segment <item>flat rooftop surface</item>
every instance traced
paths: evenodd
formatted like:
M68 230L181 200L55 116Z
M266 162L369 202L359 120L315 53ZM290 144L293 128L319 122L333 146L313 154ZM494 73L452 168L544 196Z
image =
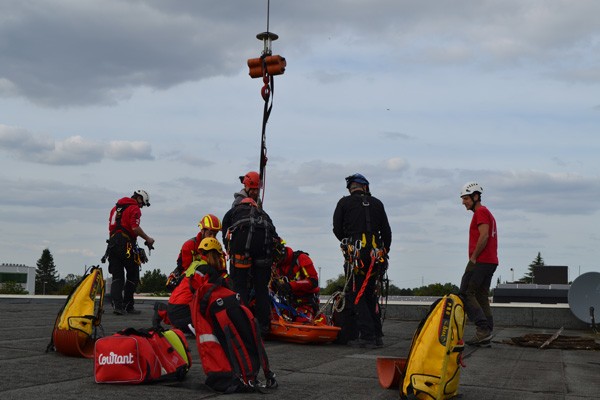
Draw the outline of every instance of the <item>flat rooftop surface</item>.
M200 363L195 341L189 341L193 357L193 364L184 382L165 381L144 385L121 385L95 384L92 359L66 357L58 353L45 353L57 313L64 302L48 301L0 300L0 399L112 399L181 399L185 398L202 399L226 398L231 399L399 399L399 390L384 389L379 385L376 368L376 357L406 357L418 322L389 319L384 322L384 348L369 350L331 344L319 345L305 345L271 341L265 342L272 370L276 373L280 387L265 394L257 393L224 395L214 392L204 385L205 377ZM507 344L511 337L518 337L528 334L552 334L556 331L521 327L498 326L491 348L467 348L464 355L466 367L462 369L459 391L463 399L533 400L600 399L600 352L589 350L540 349ZM145 301L135 306L143 312L139 315L119 316L112 314L111 307L106 307L102 320L105 336L127 327L148 328L151 324L153 302ZM600 340L591 330L564 330L561 335L578 336ZM474 332L474 325L467 323L465 337L469 338Z

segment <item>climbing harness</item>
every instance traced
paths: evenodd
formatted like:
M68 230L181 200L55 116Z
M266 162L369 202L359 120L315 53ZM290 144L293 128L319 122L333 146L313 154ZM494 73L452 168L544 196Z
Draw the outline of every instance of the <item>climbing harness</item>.
M262 78L263 84L261 91L261 95L264 101L261 142L260 161L259 175L262 186L261 203L264 199L265 189L267 155L266 140L266 126L273 106L274 88L274 76L283 74L286 66L286 59L278 55L272 55L271 43L278 39L278 35L269 31L270 4L270 0L267 0L267 22L266 31L256 35L257 39L263 41L263 50L260 57L246 60L249 68L249 75L253 78Z
M344 309L345 305L345 297L343 295L351 284L352 292L357 293L353 301L354 305L358 304L364 293L369 282L375 274L375 294L378 300L379 315L382 323L385 319L388 304L389 286L389 281L387 273L387 255L384 249L379 246L377 238L371 231L371 222L369 208L369 202L367 198L363 196L362 204L365 208L366 214L366 228L367 233L362 233L359 238L353 242L351 238L344 238L340 243L340 247L344 256L345 261L344 266L346 282L343 291L332 294L333 302L333 307L335 311L340 311ZM370 261L367 269L360 256L361 250L367 246L370 238ZM360 288L356 288L356 282L355 275L366 275Z

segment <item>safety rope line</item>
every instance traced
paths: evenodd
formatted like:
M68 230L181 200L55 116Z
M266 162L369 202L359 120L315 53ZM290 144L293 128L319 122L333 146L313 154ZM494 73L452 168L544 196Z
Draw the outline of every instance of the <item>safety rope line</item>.
M263 73L263 86L261 89L261 95L265 103L264 103L262 127L261 144L259 167L259 178L262 185L262 191L260 197L262 203L264 203L265 192L266 188L266 167L267 159L266 136L266 127L271 111L273 105L274 89L274 78L268 74L266 61L266 57L271 55L270 47L267 46L268 41L265 41L265 47L261 57ZM270 14L270 0L267 0L266 33L269 34Z
M354 285L355 283L354 271L358 268L359 255L362 243L357 240L354 246L350 245L347 239L343 239L340 244L340 247L345 259L345 281L343 289L341 291L337 291L332 294L327 302L321 307L320 312L326 315L325 312L331 302L331 310L332 314L335 312L341 312L346 307L346 298L345 294L347 293L349 285Z
M354 302L355 305L357 305L362 297L371 277L376 258L375 255L375 250L371 250L371 260L366 276Z
M379 299L380 314L382 324L385 320L388 307L389 289L389 279L387 273L387 267L385 272L379 276L379 279L378 279L381 291L378 295Z
M264 202L265 191L266 187L266 168L267 160L266 133L266 129L269 117L273 106L274 90L274 77L268 74L265 58L271 54L264 53L261 57L261 59L263 66L263 86L261 89L261 95L264 101L263 116L262 124L261 143L260 159L259 178L262 185L261 202Z

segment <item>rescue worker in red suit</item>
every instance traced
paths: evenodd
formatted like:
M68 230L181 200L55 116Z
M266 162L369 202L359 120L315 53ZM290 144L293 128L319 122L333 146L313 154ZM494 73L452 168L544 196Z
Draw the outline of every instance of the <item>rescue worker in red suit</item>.
M214 279L219 276L224 277L224 287L231 287L227 273L226 267L225 256L221 245L217 239L213 237L207 237L202 239L197 249L197 253L193 261L186 270L182 280L173 293L165 310L165 307L161 307L157 310L157 306L165 306L161 303L155 303L155 315L153 321L153 326L156 330L161 328L160 322L162 317L165 323L172 325L181 330L189 336L193 336L194 332L192 327L191 306L194 297L194 293L202 286L209 277L208 275ZM171 301L179 301L182 303L176 304ZM164 315L167 310L169 315Z
M298 322L313 322L323 316L318 316L319 310L319 284L318 275L312 260L307 253L300 251L295 251L282 241L275 249L274 260L274 272L271 284L271 288L275 293L283 298L287 304L299 312L299 315L293 315L293 321Z
M111 296L115 314L119 315L132 314L137 314L141 311L134 309L134 293L139 282L140 266L141 262L145 262L145 253L137 248L137 240L138 236L144 239L147 246L151 249L155 241L152 237L148 236L140 226L141 208L150 206L148 193L141 189L135 191L131 197L121 198L112 209L109 216L109 233L110 237L108 241L107 254L109 263L108 270L112 276L111 291Z
M190 332L188 326L191 322L190 306L193 296L188 280L184 278L188 276L187 271L194 261L200 261L203 253L200 245L205 238L215 238L217 234L222 228L220 219L212 214L206 214L198 223L200 230L197 236L186 241L182 246L177 261L177 268L170 275L167 282L167 287L174 287L167 304L155 302L155 318L153 322L155 326L162 320L166 323L175 327L187 333Z
M177 261L177 269L172 274L184 273L192 262L197 252L198 247L202 239L209 237L215 237L220 231L222 227L221 222L218 217L212 214L207 214L199 221L198 226L200 230L196 236L184 242L180 251Z

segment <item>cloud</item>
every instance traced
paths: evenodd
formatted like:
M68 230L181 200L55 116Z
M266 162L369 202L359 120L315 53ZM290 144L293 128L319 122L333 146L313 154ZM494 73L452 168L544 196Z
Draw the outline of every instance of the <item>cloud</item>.
M157 89L165 89L181 83L214 76L235 74L244 64L247 53L234 28L241 22L231 16L239 12L238 7L253 8L242 4L236 6L191 8L187 10L162 10L152 2L124 2L109 0L100 3L86 2L76 3L57 0L40 3L34 8L19 2L4 2L0 9L3 19L0 29L0 36L6 39L0 43L0 78L5 83L0 86L4 95L16 93L38 104L53 107L93 104L111 104L130 97L135 87L148 86Z
M51 138L33 135L24 129L0 124L0 148L2 148L9 152L15 152L18 154L26 154L32 152L49 151L54 148L54 144Z
M596 67L582 68L576 68L564 67L564 69L559 70L555 72L556 77L563 80L584 83L591 83L591 84L600 82L600 68Z
M35 135L21 128L0 125L0 150L4 150L18 159L29 162L51 165L85 165L99 162L106 158L118 161L153 160L151 145L147 142L141 142L113 141L107 144L100 142L87 140L78 135L69 137L61 141L57 141L47 136Z
M264 30L265 10L248 1L234 1L216 5L208 0L173 4L148 0L132 2L109 0L98 2L74 2L62 0L49 0L30 7L26 1L4 1L0 6L3 22L0 29L0 95L24 97L35 103L49 107L82 106L92 104L113 104L131 97L137 87L147 87L162 90L187 82L237 74L245 68L245 60L258 54L261 48L254 37L257 31ZM518 65L523 62L534 63L558 77L600 82L596 66L600 53L596 17L600 12L600 3L591 0L574 2L565 0L549 2L523 1L484 2L458 1L431 6L430 2L406 1L349 2L345 0L332 0L325 4L316 1L275 3L271 10L271 28L281 36L274 47L295 57L295 63L309 62L316 66L318 80L330 83L350 76L343 70L359 66L358 74L368 65L395 69L427 65L433 68L446 65L473 63L496 68L500 65ZM328 47L324 38L331 42L334 52L321 52ZM331 67L323 72L324 64Z
M403 139L401 140L406 140L413 139L413 137L407 134L399 132L388 131L386 132L382 132L381 135L382 136L389 139L396 140Z
M129 141L111 141L106 148L105 154L107 158L119 161L144 160L150 160L154 159L151 153L152 151L150 143L139 141L127 142Z
M409 167L407 161L399 157L395 157L397 158L392 158L385 161L385 165L388 170L397 172L400 171L404 171L408 169Z
M215 164L215 162L199 156L195 154L185 153L178 151L172 151L162 155L161 158L163 158L170 161L184 163L196 167L202 167L206 168Z
M118 194L108 189L101 189L90 185L72 184L63 182L59 179L46 178L42 179L23 178L15 179L5 177L0 175L0 187L4 188L0 198L0 205L7 208L11 206L18 210L31 207L31 210L52 209L52 212L42 213L43 217L41 220L31 212L16 217L7 213L5 217L15 221L46 223L53 225L62 218L57 215L56 209L64 208L66 211L65 218L69 218L67 213L72 213L74 209L106 208L106 204L113 204Z
M22 159L27 159L31 161L43 164L58 165L84 165L101 161L104 151L103 146L98 143L85 141L81 136L73 136L61 141L55 142L53 149L44 152L22 154Z
M512 172L501 172L485 173L480 181L485 191L484 198L488 197L493 199L496 208L522 211L528 213L551 215L592 215L600 210L600 204L597 200L600 196L600 177L595 176L587 177L571 173L552 173L537 171L514 171Z

